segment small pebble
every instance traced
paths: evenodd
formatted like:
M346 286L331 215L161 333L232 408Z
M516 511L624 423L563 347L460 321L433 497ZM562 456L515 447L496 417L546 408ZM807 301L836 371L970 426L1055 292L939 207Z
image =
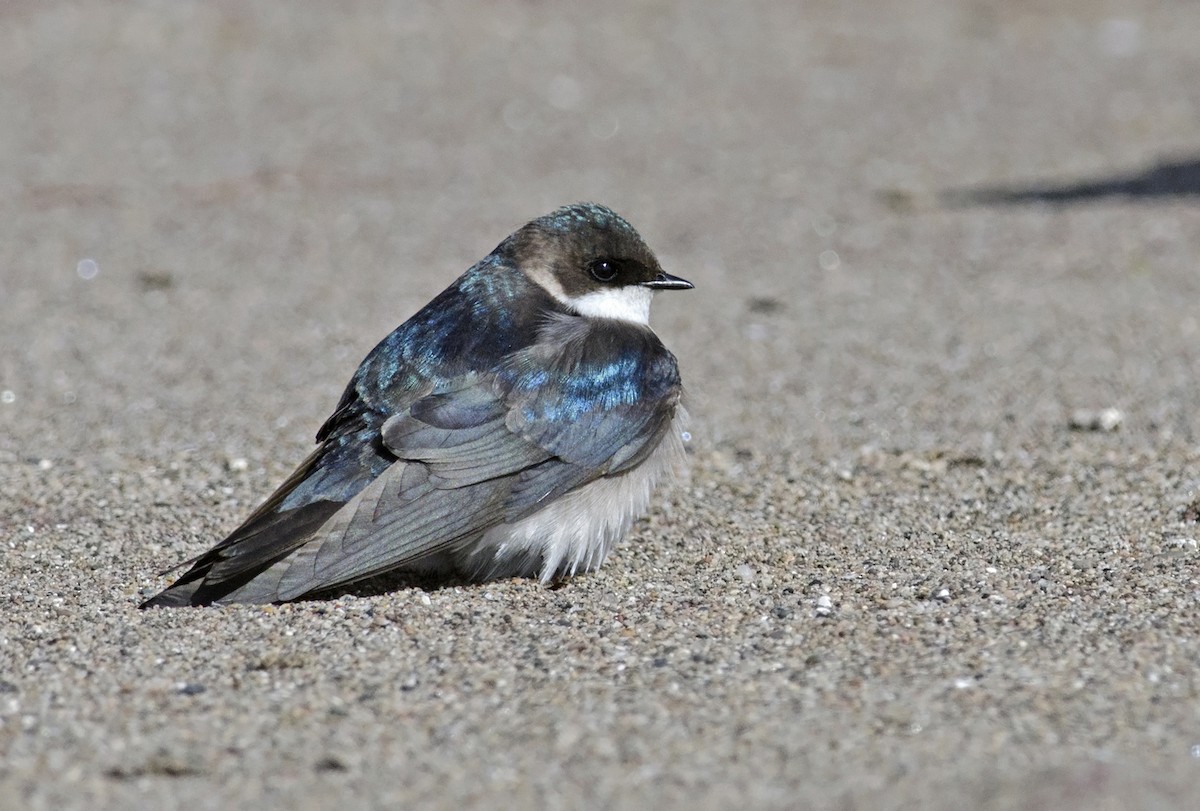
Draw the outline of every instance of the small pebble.
M1123 412L1115 408L1107 408L1099 410L1077 409L1071 413L1069 423L1070 428L1074 430L1108 432L1116 430L1123 423L1124 417Z
M1175 556L1187 556L1196 554L1200 549L1200 542L1196 538L1186 537L1169 539L1166 544L1166 551L1168 555Z
M833 603L831 597L827 594L821 594L816 601L816 612L817 616L825 617L831 615L833 611Z

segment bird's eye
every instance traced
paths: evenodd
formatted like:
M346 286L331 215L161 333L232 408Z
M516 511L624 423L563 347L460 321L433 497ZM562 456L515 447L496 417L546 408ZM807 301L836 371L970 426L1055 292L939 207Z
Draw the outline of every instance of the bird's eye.
M602 282L611 282L617 277L619 269L617 263L611 260L603 259L592 262L589 266L589 274L596 280Z

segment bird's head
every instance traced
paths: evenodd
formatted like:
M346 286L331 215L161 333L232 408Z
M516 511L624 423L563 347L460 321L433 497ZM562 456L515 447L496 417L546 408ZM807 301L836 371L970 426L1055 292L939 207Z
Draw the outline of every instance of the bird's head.
M650 303L654 291L691 289L692 283L665 272L652 252L632 226L609 208L597 204L581 203L566 206L532 221L510 236L501 247L527 276L568 307L584 316L623 320L644 325L648 324Z

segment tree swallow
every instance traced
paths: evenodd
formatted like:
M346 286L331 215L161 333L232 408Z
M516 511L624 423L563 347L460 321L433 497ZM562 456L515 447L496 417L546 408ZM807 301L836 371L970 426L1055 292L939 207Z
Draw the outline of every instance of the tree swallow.
M649 505L653 486L683 463L681 385L676 359L647 324L654 291L691 289L692 283L666 273L631 224L604 206L576 203L524 225L373 349L360 365L334 411L317 433L318 447L282 485L227 538L191 562L191 569L141 607L290 601L392 571L482 580L512 576L536 576L543 582L596 569Z

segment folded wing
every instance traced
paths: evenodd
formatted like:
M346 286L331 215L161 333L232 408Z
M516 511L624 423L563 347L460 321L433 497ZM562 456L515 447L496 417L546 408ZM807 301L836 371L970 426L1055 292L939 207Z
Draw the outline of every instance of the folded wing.
M530 515L546 503L600 477L622 474L647 456L667 431L681 392L674 359L648 329L611 326L599 341L578 318L550 323L537 343L511 354L498 369L467 374L423 393L360 439L375 457L353 462L373 477L344 500L293 497L317 477L327 477L319 450L272 499L226 541L196 561L192 571L149 604L282 601L337 587L394 569L451 566L458 553L492 527ZM324 443L344 437L334 429ZM376 458L386 462L376 474Z

